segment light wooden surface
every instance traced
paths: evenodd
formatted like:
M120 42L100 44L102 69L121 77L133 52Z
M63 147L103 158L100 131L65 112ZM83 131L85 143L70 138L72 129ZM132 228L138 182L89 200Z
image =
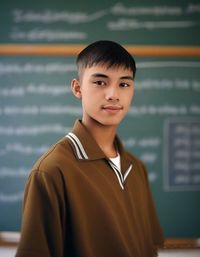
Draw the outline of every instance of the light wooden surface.
M169 250L176 249L200 249L200 238L167 238L165 241L164 250L169 249ZM18 232L10 232L4 231L6 232L0 232L0 246L3 247L16 247L18 244L20 237L20 233Z
M79 44L72 45L56 44L50 44L52 45L44 44L0 44L0 55L5 55L9 56L18 55L23 55L46 56L66 56L64 55L71 56L76 55L87 45ZM123 45L129 52L135 56L148 57L200 57L200 47L186 46L156 46L146 45L148 46L142 45Z
M172 250L168 249L167 250L163 250L159 251L159 257L199 257L200 255L200 249L177 249L179 250L171 249ZM17 247L4 247L0 246L0 256L3 257L14 257L17 249Z
M159 252L159 257L199 257L200 255L200 239L196 238L197 239L189 238L169 238L165 240L165 245L164 249L160 249ZM18 232L0 232L0 256L5 257L14 257L16 252L18 243L20 238L20 233Z

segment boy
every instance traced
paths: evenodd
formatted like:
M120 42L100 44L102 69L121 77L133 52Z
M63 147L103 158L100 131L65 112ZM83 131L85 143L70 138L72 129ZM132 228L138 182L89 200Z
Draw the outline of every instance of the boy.
M24 208L21 238L16 257L22 257L148 257L157 256L157 248L163 244L163 237L157 217L151 195L145 168L141 162L125 150L116 133L117 127L128 111L134 94L134 79L136 71L135 61L129 53L120 45L111 41L97 41L85 48L77 57L78 78L73 80L71 84L73 94L81 100L83 112L82 119L76 122L72 131L51 148L47 153L42 156L34 166L27 183L24 200Z

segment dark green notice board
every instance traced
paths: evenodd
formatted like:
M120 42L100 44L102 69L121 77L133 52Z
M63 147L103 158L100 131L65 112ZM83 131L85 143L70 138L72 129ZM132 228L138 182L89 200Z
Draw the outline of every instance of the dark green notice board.
M135 97L129 113L121 125L118 131L127 149L144 161L148 169L149 178L161 222L167 237L200 237L200 207L199 203L200 195L200 69L200 63L199 59L157 58L137 58L137 72L135 84ZM22 201L25 183L31 167L41 154L45 152L52 144L69 132L75 120L81 116L81 106L79 101L73 97L70 91L70 80L76 76L76 69L74 63L74 57L37 57L29 56L19 57L1 57L0 62L0 202L0 231L20 231Z
M112 39L124 44L161 45L187 45L198 46L200 43L200 11L199 0L155 0L151 1L143 0L125 0L121 1L115 0L104 0L98 1L88 0L84 1L80 0L75 1L57 0L59 1L49 0L37 0L33 1L17 0L5 0L0 2L0 43L28 43L26 44L45 43L53 44L57 43L74 44L74 43L83 44L91 42L100 39Z

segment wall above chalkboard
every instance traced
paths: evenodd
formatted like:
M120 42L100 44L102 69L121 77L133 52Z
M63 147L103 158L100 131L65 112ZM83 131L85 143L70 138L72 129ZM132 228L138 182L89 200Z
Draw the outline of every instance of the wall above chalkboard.
M0 27L0 44L11 43L23 43L30 44L43 43L54 44L58 43L71 44L86 44L99 39L111 39L123 44L148 45L167 45L196 46L200 45L200 35L199 31L200 25L200 4L198 0L188 1L189 0L165 1L157 0L151 1L143 0L129 1L103 0L99 2L93 1L84 1L84 4L81 0L68 3L62 0L54 1L48 1L44 0L33 2L7 0L0 4L0 23L5 25Z

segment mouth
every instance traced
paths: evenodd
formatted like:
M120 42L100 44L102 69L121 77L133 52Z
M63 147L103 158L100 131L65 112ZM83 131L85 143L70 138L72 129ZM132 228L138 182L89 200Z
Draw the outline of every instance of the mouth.
M102 107L102 109L110 113L116 113L122 110L124 108L122 106L118 105L106 105Z

